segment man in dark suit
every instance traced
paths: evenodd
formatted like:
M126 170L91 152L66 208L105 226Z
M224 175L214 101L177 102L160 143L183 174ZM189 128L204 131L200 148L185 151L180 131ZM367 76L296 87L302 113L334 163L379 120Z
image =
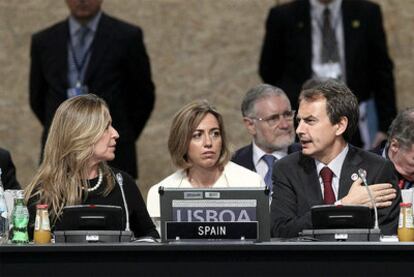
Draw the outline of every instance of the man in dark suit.
M259 72L264 82L280 87L286 92L292 104L292 109L297 109L297 101L301 86L310 77L337 78L345 82L357 97L361 105L361 137L358 131L353 138L352 144L359 145L372 141L375 146L386 137L386 133L389 125L396 114L395 91L392 62L388 54L380 7L376 4L363 0L359 1L343 0L300 0L276 6L271 9L266 22L266 31L260 61ZM379 131L372 140L363 127L366 117L367 100L373 96L378 113Z
M352 146L348 142L357 127L358 117L358 105L356 97L344 84L332 81L328 81L311 89L302 91L299 98L298 125L296 132L302 146L302 151L294 153L274 164L273 175L274 192L271 207L272 235L276 237L296 237L301 230L312 228L311 215L311 206L326 204L349 205L364 205L371 206L371 202L366 190L357 174L359 168L367 171L367 180L378 207L379 225L382 233L386 235L395 234L397 230L399 212L400 192L392 163L374 154Z
M295 111L292 111L289 100L284 92L279 88L266 84L259 84L248 91L243 100L241 106L241 110L243 117L243 121L248 132L251 136L253 140L251 144L243 147L235 152L231 160L240 165L258 173L264 178L267 185L271 190L271 172L273 164L276 160L280 159L293 151L297 151L298 145L292 146L295 136L293 121ZM271 168L267 165L266 157L270 157Z
M118 130L120 137L117 144L116 157L110 165L124 170L136 178L138 177L135 143L142 131L153 109L155 98L149 60L143 41L143 32L139 27L131 25L109 16L101 11L102 0L66 0L71 14L69 18L33 35L31 49L30 90L30 104L33 111L43 126L42 145L44 145L48 130L57 107L67 98L86 93L94 93L106 100L108 104L112 118L114 128Z
M399 180L397 185L402 189L409 189L413 187L414 183L414 108L407 108L400 112L398 114L391 124L388 134L389 134L388 139L380 149L373 150L377 153L381 155L392 162L395 168Z
M0 148L0 159L1 179L2 183L5 190L8 189L20 189L20 185L16 178L16 172L15 167L10 154L6 149Z

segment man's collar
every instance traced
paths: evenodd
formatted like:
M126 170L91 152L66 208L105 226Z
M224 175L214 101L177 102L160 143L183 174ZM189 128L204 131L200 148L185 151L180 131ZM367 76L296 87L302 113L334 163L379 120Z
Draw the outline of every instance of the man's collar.
M252 144L253 160L254 165L256 166L259 162L263 156L263 155L268 154L256 145L256 144L253 140ZM277 151L270 153L278 159L280 159L286 156L287 154L287 149L283 150Z
M87 22L86 26L94 33L96 32L100 19L102 15L102 11L99 11L92 19ZM69 22L69 28L71 36L75 35L79 30L82 26L82 24L81 24L71 15L68 20Z
M327 6L329 8L333 17L333 18L337 18L337 16L340 12L341 8L342 0L335 0L331 1L328 5L325 5L320 2L317 0L310 0L310 4L312 13L316 18L321 18L324 10Z
M389 159L388 150L389 152L389 144L387 143L383 149L381 155L383 158L388 159Z
M326 165L319 161L315 159L315 164L317 169L318 175L320 171L324 166L328 166L335 175L336 176L339 178L342 166L349 150L349 146L347 143L346 145L342 151L328 164L326 164Z

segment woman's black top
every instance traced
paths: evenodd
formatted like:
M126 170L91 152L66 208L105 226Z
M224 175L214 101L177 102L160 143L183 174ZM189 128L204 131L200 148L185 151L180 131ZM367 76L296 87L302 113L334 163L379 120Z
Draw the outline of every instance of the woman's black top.
M130 228L133 232L135 237L151 236L155 238L160 238L150 217L146 208L145 203L139 190L133 178L125 172L112 168L115 177L117 173L121 173L123 177L123 185L124 191L129 213L129 218ZM123 213L123 225L125 229L126 219L126 216L124 208L124 204L119 184L118 183L115 178L115 185L112 191L107 196L103 196L105 178L99 189L92 192L88 192L88 197L82 204L108 205L121 206ZM32 238L34 222L36 213L36 202L38 201L30 200L28 206L30 215L29 228L29 234ZM95 178L88 181L91 187L95 186L99 178ZM53 230L55 226L51 226Z

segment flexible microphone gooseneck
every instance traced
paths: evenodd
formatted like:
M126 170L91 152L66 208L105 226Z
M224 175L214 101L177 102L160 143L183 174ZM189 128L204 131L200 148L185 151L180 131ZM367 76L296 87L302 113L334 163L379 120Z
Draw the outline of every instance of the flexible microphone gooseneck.
M116 179L120 187L121 193L123 199L124 207L126 215L126 226L125 231L130 231L129 217L129 213L127 204L123 187L123 178L120 172L116 174Z
M361 179L362 180L367 191L370 199L371 203L373 206L375 217L374 229L379 229L378 220L378 214L375 200L372 195L371 192L371 191L368 185L366 177L367 173L365 169L360 168L359 170L358 168L358 174Z

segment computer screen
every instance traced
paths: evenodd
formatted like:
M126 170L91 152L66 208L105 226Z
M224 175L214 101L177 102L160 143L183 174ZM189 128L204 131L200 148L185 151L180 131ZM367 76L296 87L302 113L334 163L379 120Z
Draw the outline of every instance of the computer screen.
M160 187L159 191L160 197L161 231L162 241L187 240L241 240L267 241L270 239L269 196L269 191L265 188L168 188Z

